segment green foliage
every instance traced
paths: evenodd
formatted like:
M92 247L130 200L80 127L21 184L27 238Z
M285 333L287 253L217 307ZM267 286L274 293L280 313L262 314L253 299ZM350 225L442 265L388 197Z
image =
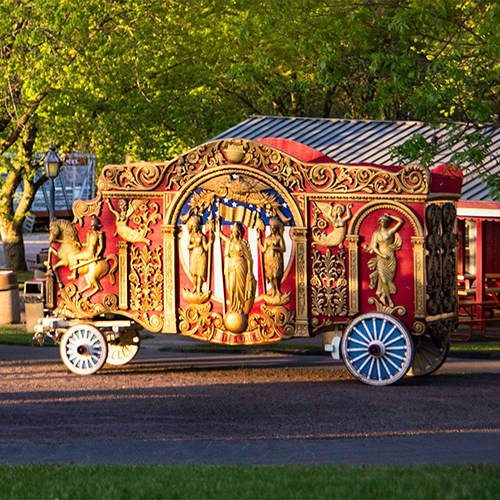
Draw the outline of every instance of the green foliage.
M392 467L317 466L125 466L101 465L84 467L44 465L18 467L0 466L0 498L5 499L93 499L216 499L347 499L351 498L418 499L438 498L443 499L489 499L498 498L500 466L494 465Z

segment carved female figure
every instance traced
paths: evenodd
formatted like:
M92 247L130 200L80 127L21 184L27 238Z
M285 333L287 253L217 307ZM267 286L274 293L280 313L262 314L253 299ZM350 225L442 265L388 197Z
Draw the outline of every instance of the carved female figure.
M316 206L318 207L326 221L330 222L333 228L329 233L324 233L319 231L313 227L313 245L318 245L326 247L333 247L341 245L345 238L347 231L347 223L352 216L351 210L354 204L349 204L347 207L347 212L345 205L341 204L334 205L320 202L316 202Z
M187 226L189 233L189 240L187 248L190 254L189 265L189 272L194 285L193 293L198 294L202 294L202 289L203 285L207 280L208 258L209 250L214 240L214 236L213 231L208 231L209 238L202 232L201 217L194 215L188 219Z
M220 237L225 241L224 262L224 268L225 282L228 294L229 302L229 313L233 312L240 313L247 315L252 308L255 297L256 281L252 274L253 260L248 242L243 239L244 232L243 225L236 223L231 226L231 236L227 237L219 230Z
M120 198L118 201L118 211L114 209L109 199L106 200L110 211L116 217L116 231L115 236L118 235L126 241L133 243L143 242L150 245L151 241L146 236L146 235L150 229L146 226L137 228L132 228L128 226L128 221L135 212L138 205L144 202L141 200L133 200L136 202L129 203L126 199Z
M280 298L283 295L280 288L284 272L284 261L283 256L286 250L283 234L284 227L282 222L279 219L272 217L269 222L271 233L262 243L262 233L259 232L259 237L258 244L263 256L265 278L271 289L268 295L271 300Z
M394 283L397 268L397 262L395 252L401 249L403 243L401 237L397 231L402 227L404 220L400 217L388 214L385 214L378 219L379 228L373 233L370 245L364 245L364 249L368 252L378 255L368 262L369 269L375 271L370 276L370 289L374 289L377 285L377 290L376 294L384 305L395 306L390 296L398 291ZM395 226L389 227L392 221L396 222Z

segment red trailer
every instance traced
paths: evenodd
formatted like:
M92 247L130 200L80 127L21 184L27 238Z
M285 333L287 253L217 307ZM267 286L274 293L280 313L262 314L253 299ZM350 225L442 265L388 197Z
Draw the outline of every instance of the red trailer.
M355 377L373 386L394 383L408 373L425 376L438 368L445 359L457 321L456 258L457 251L456 202L460 195L461 177L443 165L430 171L417 164L397 167L340 164L303 145L282 139L243 140L225 139L201 145L169 161L104 166L98 182L98 195L94 200L75 202L73 224L59 219L51 223L46 295L47 314L38 333L50 333L60 340L61 357L71 372L93 374L106 363L125 364L139 351L138 329L184 335L205 341L233 345L265 344L323 334L326 349L343 362Z

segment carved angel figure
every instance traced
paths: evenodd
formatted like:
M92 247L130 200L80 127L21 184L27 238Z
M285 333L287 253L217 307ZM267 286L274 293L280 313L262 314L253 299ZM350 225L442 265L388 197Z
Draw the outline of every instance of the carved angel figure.
M397 267L396 252L402 248L402 239L398 232L404 222L403 218L388 214L384 214L378 219L379 228L373 233L370 245L364 245L364 249L370 253L374 253L378 255L368 262L369 269L375 271L370 276L370 289L374 289L377 285L377 290L376 294L384 305L395 307L390 295L397 293L397 289L394 283ZM396 221L396 225L389 227L392 221Z
M316 202L316 205L321 212L325 220L331 224L333 228L329 233L324 233L313 229L313 245L318 245L326 247L333 247L341 245L345 238L347 230L347 223L352 216L351 210L353 206L351 203L347 207L347 212L345 205L341 204L334 205L333 203L329 204L328 203Z
M149 231L148 224L144 224L142 227L136 228L132 228L128 226L128 222L133 215L144 202L143 200L134 200L130 203L125 199L122 198L118 200L118 205L119 211L114 209L109 199L106 200L110 211L116 217L116 231L115 236L119 235L124 240L132 243L143 242L149 245L151 242L146 236Z
M189 272L194 285L193 293L197 294L201 294L203 285L207 280L208 256L210 248L214 241L213 222L207 229L208 237L202 232L201 223L201 218L195 214L188 220L187 225L189 232L189 242L187 247L190 253L190 263Z
M285 303L290 299L290 293L284 294L281 291L281 284L284 272L284 262L283 255L286 250L283 234L284 227L281 221L276 218L271 218L269 222L271 230L271 234L262 241L262 233L259 231L259 238L258 242L259 248L263 255L265 280L269 283L271 290L266 296L267 302L274 304Z

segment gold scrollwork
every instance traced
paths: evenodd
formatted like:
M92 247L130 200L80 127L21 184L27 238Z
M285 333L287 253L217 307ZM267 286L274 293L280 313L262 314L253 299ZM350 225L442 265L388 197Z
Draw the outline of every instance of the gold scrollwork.
M336 247L343 244L347 231L347 223L352 216L351 210L353 205L348 203L347 210L345 205L341 204L326 203L317 201L313 203L313 214L312 231L313 241L312 245L316 245L326 247ZM329 224L333 227L329 232L325 232Z
M151 225L158 221L161 217L158 203L145 200L133 200L129 203L126 199L122 198L118 199L118 204L119 210L115 210L108 197L107 202L110 212L116 217L116 232L115 236L119 235L124 240L132 243L143 242L149 245L151 242L146 236L152 230ZM129 222L133 223L138 227L133 227L129 226Z
M137 163L122 165L106 165L103 169L97 184L99 191L107 191L111 190L126 191L142 191L153 190L158 187L168 166L172 162L162 162L158 163L148 162L139 162Z
M329 248L324 255L317 250L313 249L311 288L311 312L313 316L347 316L347 284L346 273L345 250L341 247L335 255ZM319 327L323 327L322 323Z
M147 246L140 250L135 246L132 246L130 250L130 275L129 279L130 287L130 309L140 311L163 311L163 281L164 279L162 269L162 247L157 247L151 250Z
M99 193L95 201L87 201L79 200L75 201L72 208L74 216L73 223L78 223L83 228L83 221L85 217L96 216L100 216L102 209L102 193Z
M246 332L235 334L224 331L225 325L223 316L219 313L213 311L211 301L204 304L191 304L179 310L179 329L181 334L198 338L207 341L232 344L255 344L275 341L292 337L295 332L294 324L295 314L282 306L273 306L263 303L260 312L250 315Z

